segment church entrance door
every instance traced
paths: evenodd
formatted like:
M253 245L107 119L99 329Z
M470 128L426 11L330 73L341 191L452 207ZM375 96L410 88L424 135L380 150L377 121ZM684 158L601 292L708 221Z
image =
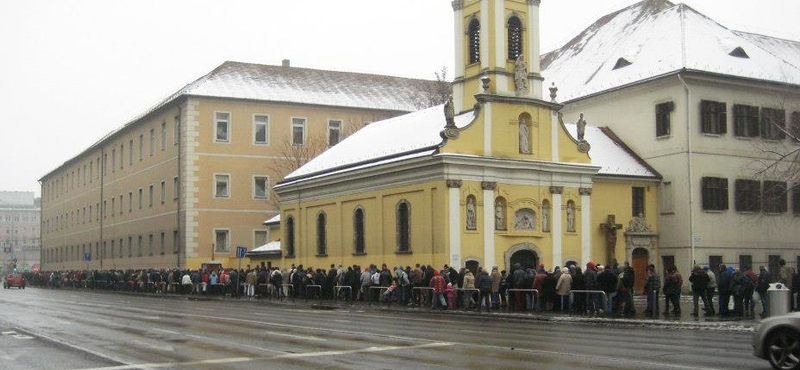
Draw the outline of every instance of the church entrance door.
M643 290L647 275L647 267L649 264L649 254L647 250L643 248L637 248L632 251L632 260L631 264L634 270L635 274L635 282L634 286L636 292L641 292Z
M514 264L519 263L524 269L530 268L535 269L538 267L538 263L539 259L535 251L527 250L519 250L512 255L510 260L511 266L508 267L514 266Z

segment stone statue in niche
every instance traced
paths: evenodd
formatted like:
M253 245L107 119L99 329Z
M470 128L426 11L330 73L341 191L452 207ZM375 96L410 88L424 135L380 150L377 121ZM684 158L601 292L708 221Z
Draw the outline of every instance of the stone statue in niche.
M446 127L455 127L454 116L455 116L453 99L452 95L450 96L449 96L447 101L444 106L444 112L446 120Z
M586 122L584 119L584 114L580 112L580 116L578 122L576 123L577 127L577 137L578 141L584 141Z
M523 115L520 119L519 126L519 152L522 154L531 154L530 141L530 128L526 116Z
M567 231L570 232L575 232L575 209L574 202L571 201L567 203L566 211Z
M468 196L466 203L466 225L468 230L477 230L476 219L476 209L475 198L472 196Z
M535 211L525 208L527 209L521 209L515 213L514 226L515 230L536 230L536 216Z
M545 232L549 232L550 230L550 208L549 204L544 204L542 207L542 231Z
M528 85L528 69L527 64L524 59L524 57L521 53L515 61L515 69L514 74L515 88L517 95L521 95L528 90Z
M495 230L506 230L505 210L505 206L502 201L497 201L495 207Z

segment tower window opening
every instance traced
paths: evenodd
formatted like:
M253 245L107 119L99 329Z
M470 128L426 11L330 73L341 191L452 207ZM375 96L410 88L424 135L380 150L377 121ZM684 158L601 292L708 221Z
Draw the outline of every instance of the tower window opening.
M523 52L522 45L522 26L519 18L515 17L511 17L508 22L508 59L512 60L516 60Z
M469 46L469 64L480 62L480 23L477 19L473 19L470 23L468 28Z

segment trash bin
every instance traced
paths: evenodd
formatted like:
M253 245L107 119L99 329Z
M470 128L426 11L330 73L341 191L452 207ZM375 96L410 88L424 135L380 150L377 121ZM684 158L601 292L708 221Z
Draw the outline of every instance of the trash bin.
M772 283L768 289L767 292L769 299L769 316L771 317L788 314L791 308L791 291L783 283Z

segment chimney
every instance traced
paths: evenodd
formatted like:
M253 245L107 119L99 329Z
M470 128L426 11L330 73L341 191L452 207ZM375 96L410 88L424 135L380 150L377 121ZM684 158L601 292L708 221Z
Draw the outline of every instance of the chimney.
M282 62L282 67L290 67L290 60L288 59L283 59Z

